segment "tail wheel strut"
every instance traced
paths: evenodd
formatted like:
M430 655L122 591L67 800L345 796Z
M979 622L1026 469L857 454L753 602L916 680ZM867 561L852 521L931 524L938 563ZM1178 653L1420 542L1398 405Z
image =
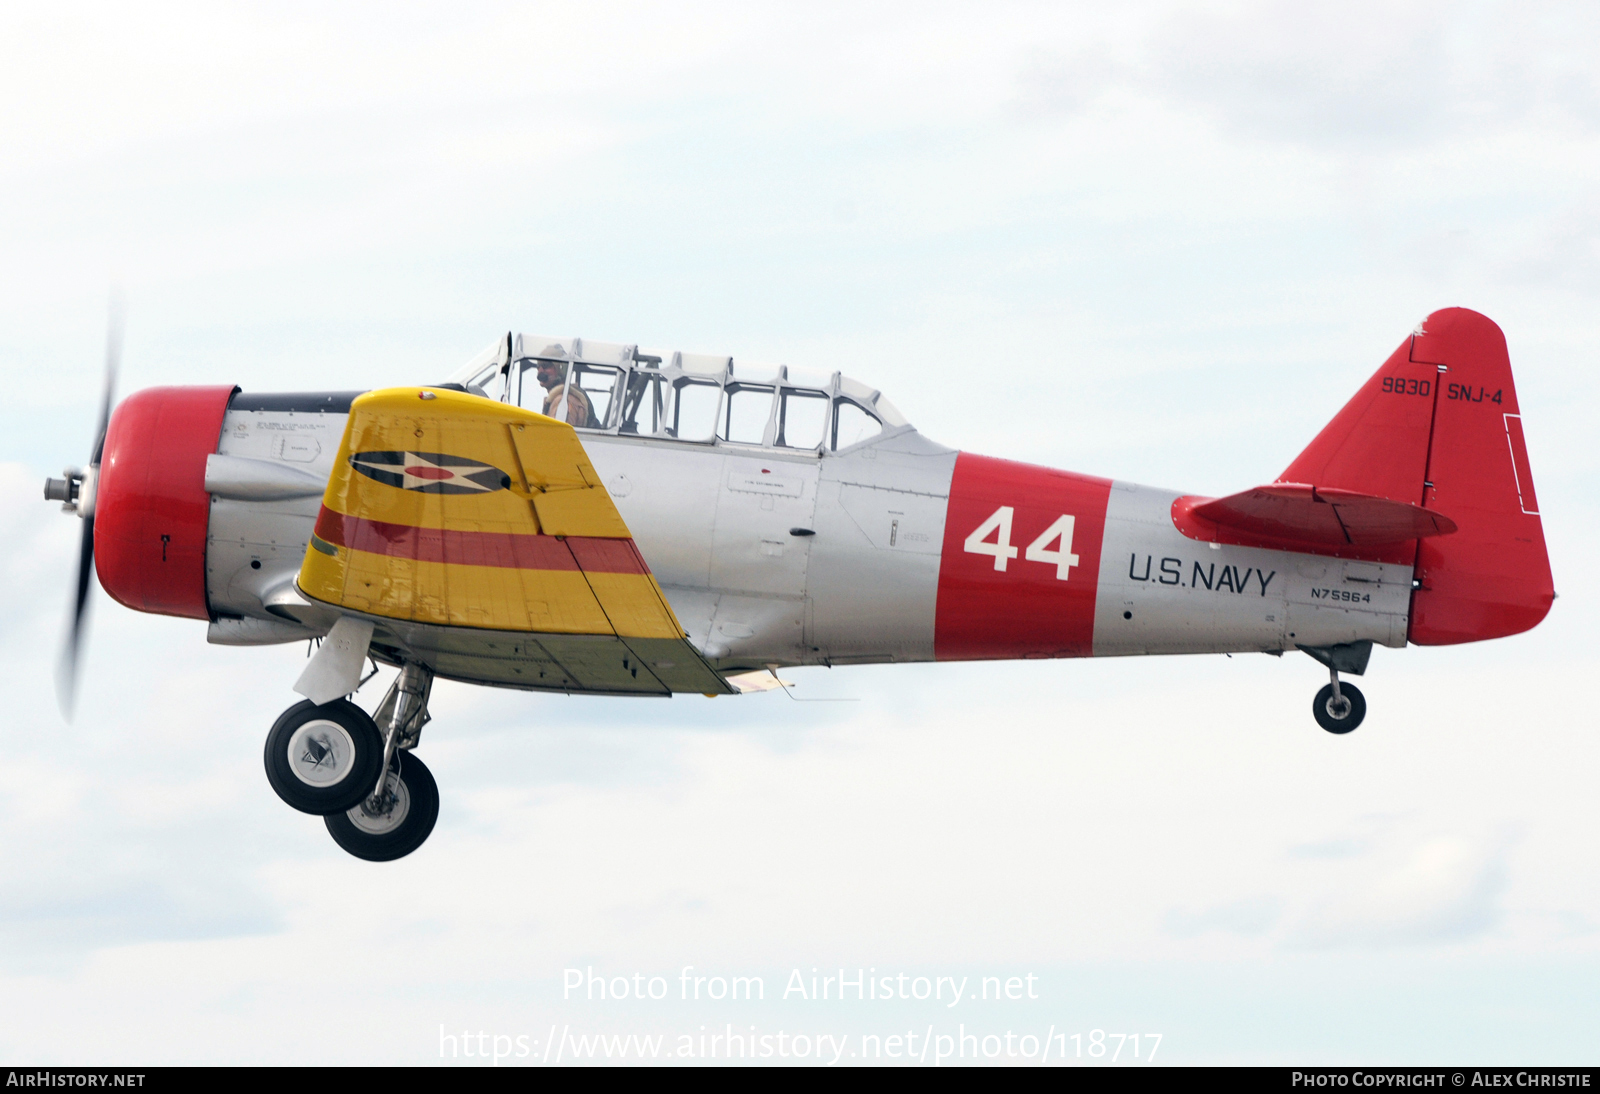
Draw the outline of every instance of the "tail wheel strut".
M1358 688L1347 682L1341 683L1337 670L1330 669L1331 682L1318 691L1313 702L1313 714L1319 726L1328 732L1336 734L1349 733L1358 727L1365 717L1366 705L1364 697Z

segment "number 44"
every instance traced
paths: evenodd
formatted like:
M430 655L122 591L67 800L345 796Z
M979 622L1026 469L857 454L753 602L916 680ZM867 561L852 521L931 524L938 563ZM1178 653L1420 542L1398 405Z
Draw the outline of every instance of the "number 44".
M965 552L993 556L995 571L1006 572L1008 561L1017 557L1018 549L1010 543L1015 508L1003 505L981 523L964 541ZM1079 556L1071 552L1075 518L1071 515L1062 515L1025 549L1023 556L1026 560L1054 564L1057 568L1057 580L1068 580L1070 568L1080 564ZM1049 549L1059 539L1059 549ZM994 542L987 542L991 535L995 537Z

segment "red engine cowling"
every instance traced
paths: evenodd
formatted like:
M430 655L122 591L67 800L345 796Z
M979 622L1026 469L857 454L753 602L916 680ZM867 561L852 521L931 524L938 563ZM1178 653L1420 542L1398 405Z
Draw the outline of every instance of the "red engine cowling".
M230 386L149 388L131 395L116 408L108 427L94 500L96 568L101 585L115 600L134 610L208 620L205 562L210 502L204 483L207 457L218 449L224 416L236 387Z

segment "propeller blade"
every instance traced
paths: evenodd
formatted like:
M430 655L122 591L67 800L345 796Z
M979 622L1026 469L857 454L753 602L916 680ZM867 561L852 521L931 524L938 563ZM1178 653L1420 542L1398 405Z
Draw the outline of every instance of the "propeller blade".
M100 463L112 408L115 387L120 364L123 328L123 309L120 297L112 297L108 325L105 370L100 411L90 465L97 470Z
M93 515L83 518L76 582L76 594L68 632L56 675L58 703L65 719L70 723L73 715L78 666L84 638L87 632L86 619L93 568L94 520Z
M120 297L113 295L109 311L104 378L98 419L84 488L90 495L79 500L83 524L80 543L74 604L66 639L56 674L58 704L65 719L70 723L73 715L79 663L87 631L87 614L94 567L94 496L98 491L98 475L110 419L120 361L123 327L123 311Z

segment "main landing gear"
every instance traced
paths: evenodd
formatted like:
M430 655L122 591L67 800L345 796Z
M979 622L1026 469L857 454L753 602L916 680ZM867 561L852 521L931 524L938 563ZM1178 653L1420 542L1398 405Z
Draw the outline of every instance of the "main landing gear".
M427 706L433 674L423 665L407 662L381 702L375 719L344 698L318 706L306 699L285 711L268 734L264 758L269 784L287 804L300 811L323 816L330 835L348 853L370 861L387 861L403 857L421 845L432 831L440 808L437 786L426 766L412 752L429 717Z
M1313 715L1319 726L1330 733L1342 735L1351 732L1361 724L1366 714L1366 702L1360 690L1352 684L1340 680L1340 671L1356 675L1363 674L1371 652L1372 642L1365 641L1325 647L1298 647L1329 668L1330 682L1319 690L1313 701Z

